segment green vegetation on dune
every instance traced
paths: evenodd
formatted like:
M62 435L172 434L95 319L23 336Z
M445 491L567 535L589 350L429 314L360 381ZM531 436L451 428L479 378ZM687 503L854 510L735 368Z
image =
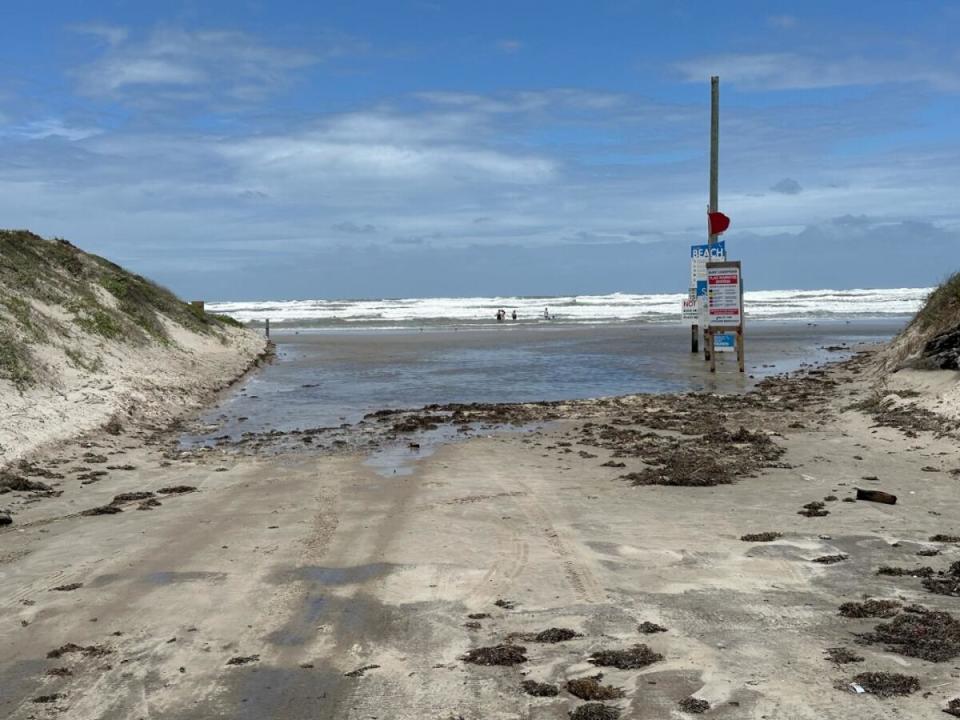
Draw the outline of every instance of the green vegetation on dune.
M45 307L59 309L55 314L69 316L78 330L109 340L140 346L153 342L169 343L170 339L162 321L161 315L193 332L208 333L237 322L210 314L181 301L170 291L103 258L83 252L63 239L46 240L26 230L0 230L0 380L12 381L21 390L37 380L37 369L30 348L33 344L59 341L74 367L93 371L102 365L101 359L87 357L69 344L70 326L41 310Z
M926 302L914 319L911 324L917 323L923 328L933 328L938 331L960 324L960 271L948 278L930 294Z
M960 369L960 271L950 276L933 291L912 320L879 356L879 367L886 371L894 371L906 367L921 369Z

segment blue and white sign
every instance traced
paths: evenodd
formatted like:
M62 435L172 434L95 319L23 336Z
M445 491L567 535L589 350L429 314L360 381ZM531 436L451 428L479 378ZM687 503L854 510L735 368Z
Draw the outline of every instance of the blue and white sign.
M735 352L735 343L736 337L734 333L716 333L714 336L714 348L715 352Z
M725 241L721 240L711 245L709 244L691 245L691 288L696 290L696 297L707 296L707 283L706 262L721 261L726 260Z

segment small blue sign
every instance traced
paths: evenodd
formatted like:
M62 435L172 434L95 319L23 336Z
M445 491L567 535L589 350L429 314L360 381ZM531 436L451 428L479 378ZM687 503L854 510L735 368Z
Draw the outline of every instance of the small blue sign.
M726 258L725 247L725 241L721 240L713 244L691 245L691 258L705 258L710 261L721 261Z
M735 335L731 333L718 333L714 335L714 350L717 352L731 352L735 351Z

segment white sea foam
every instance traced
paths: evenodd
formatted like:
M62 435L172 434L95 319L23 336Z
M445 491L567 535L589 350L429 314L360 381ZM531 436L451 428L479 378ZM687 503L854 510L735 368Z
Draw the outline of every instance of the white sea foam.
M509 314L515 309L521 322L544 322L544 309L548 308L553 322L582 323L653 322L679 322L679 307L686 294L614 294L550 297L500 297L328 300L213 302L206 305L210 311L229 315L242 322L270 322L309 327L348 326L385 329L433 325L474 325L495 324L496 311L503 307ZM747 291L744 300L746 317L758 319L860 318L905 316L915 313L930 292L930 288Z

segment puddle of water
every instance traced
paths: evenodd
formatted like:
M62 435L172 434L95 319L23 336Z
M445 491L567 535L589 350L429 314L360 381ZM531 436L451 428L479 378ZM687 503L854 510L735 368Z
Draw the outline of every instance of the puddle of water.
M332 567L306 566L296 568L285 575L284 580L303 580L327 586L337 586L360 583L368 580L386 575L400 566L389 563L373 563L371 564L339 568Z
M436 429L411 433L404 443L384 446L372 453L362 464L372 468L378 475L385 477L408 476L412 474L417 462L432 455L439 446L467 433L459 433L457 427L445 425ZM411 443L417 446L412 448Z
M522 433L538 431L549 427L556 423L535 422L518 426L507 425L485 426L478 423L470 424L470 432L461 432L458 426L444 425L432 430L425 430L410 434L402 444L393 444L382 447L371 454L362 464L371 468L382 477L400 477L413 475L417 462L433 455L439 447L447 443L473 438L480 433L488 434L499 433ZM411 448L411 442L417 446Z

